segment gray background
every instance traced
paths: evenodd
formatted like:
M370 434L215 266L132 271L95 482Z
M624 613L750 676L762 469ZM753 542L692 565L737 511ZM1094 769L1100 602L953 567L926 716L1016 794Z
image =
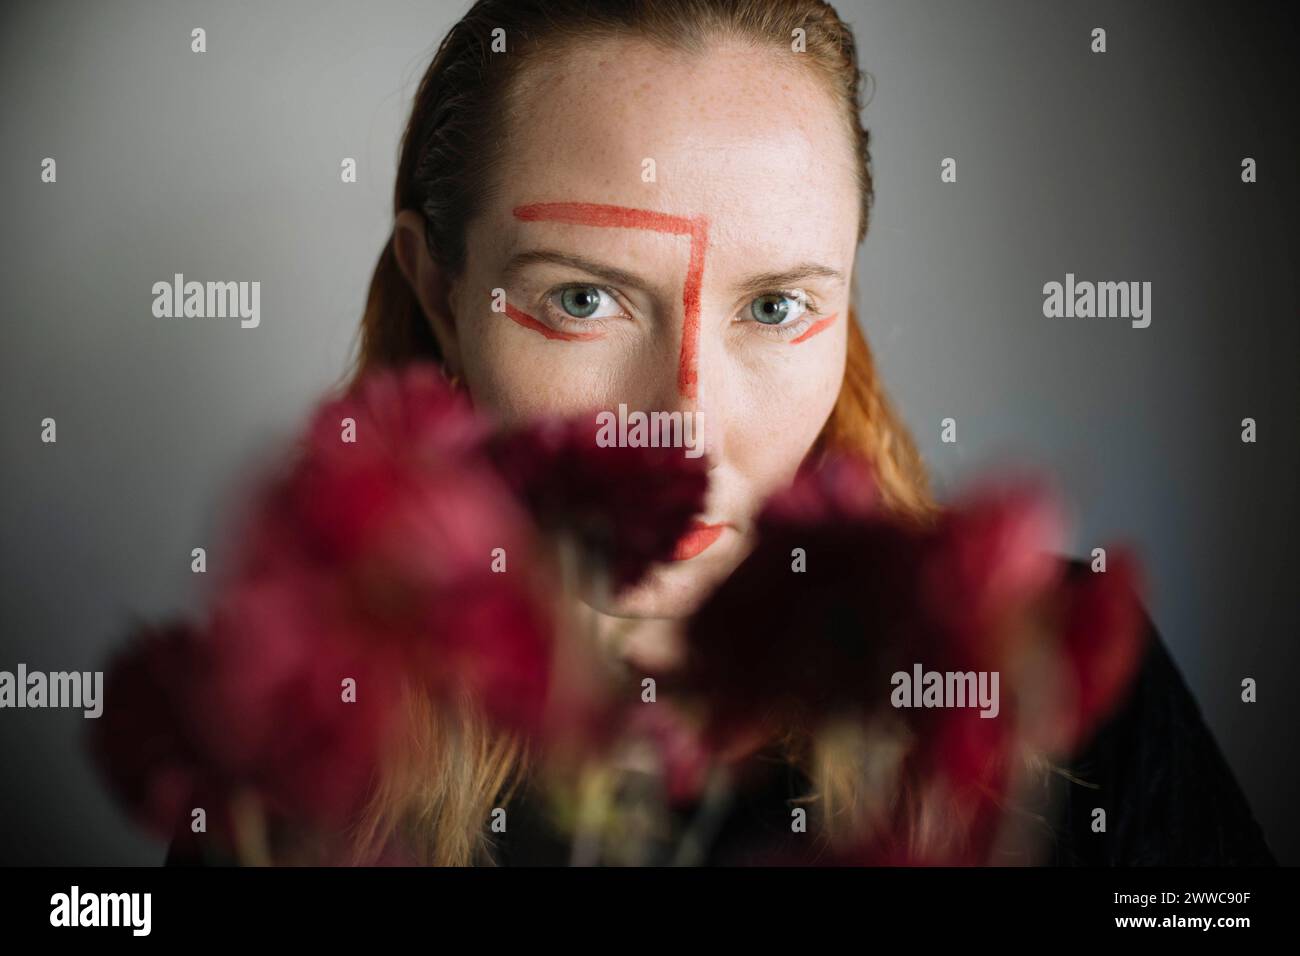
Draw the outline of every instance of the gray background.
M854 27L876 90L865 116L873 132L878 205L859 260L862 315L885 377L944 492L1007 455L1051 469L1074 504L1076 554L1118 537L1138 543L1151 571L1150 608L1282 861L1300 862L1295 741L1298 601L1295 585L1297 363L1295 17L1272 8L1163 3L907 2L838 4ZM465 5L433 2L73 3L6 3L0 18L4 207L0 525L0 669L99 669L132 620L197 610L202 595L188 555L198 545L219 565L223 522L247 469L283 439L347 364L372 266L386 236L398 138L415 86L439 39ZM0 711L0 863L159 863L164 847L129 828L82 756L86 722L75 711ZM177 271L197 280L261 280L262 327L242 330L237 320L155 320L150 286ZM1082 279L1152 281L1153 324L1142 331L1119 319L1044 319L1041 285L1070 271ZM358 159L360 183L339 183L341 157ZM939 420L958 418L958 445L939 443ZM1089 53L1091 27L1108 28L1109 53ZM1242 676L1260 680L1260 702L1239 702ZM939 183L939 160L958 158L958 184ZM1240 183L1241 157L1259 160L1259 183ZM1238 441L1243 416L1260 422L1257 445ZM191 27L208 29L208 53L189 53ZM44 156L58 159L58 185L39 182ZM58 444L39 442L43 417L58 419Z

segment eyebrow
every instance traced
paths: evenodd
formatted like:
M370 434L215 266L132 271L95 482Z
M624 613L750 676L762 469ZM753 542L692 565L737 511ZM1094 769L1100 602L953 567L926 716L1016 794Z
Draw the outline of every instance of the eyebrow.
M507 282L514 279L520 271L535 263L552 263L580 270L599 277L613 284L645 290L649 290L649 283L632 273L621 269L577 256L553 250L540 249L517 253L507 263L504 269L504 276Z
M804 263L787 270L754 274L742 280L735 287L737 293L757 293L786 288L810 278L828 279L842 283L845 277L841 271L815 263Z
M580 270L599 277L613 284L648 291L651 283L631 272L592 260L554 250L538 249L517 253L506 264L504 274L507 282L514 279L519 272L531 265L541 263L552 263ZM842 283L845 277L841 271L815 263L803 263L790 269L754 274L739 281L734 287L736 294L757 293L788 287L810 278L828 279Z

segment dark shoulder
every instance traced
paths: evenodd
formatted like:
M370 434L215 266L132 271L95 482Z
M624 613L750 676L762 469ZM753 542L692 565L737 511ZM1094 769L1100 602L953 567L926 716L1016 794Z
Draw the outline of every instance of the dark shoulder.
M1144 611L1147 644L1137 677L1119 707L1064 768L1057 840L1052 862L1062 865L1273 865L1277 864L1244 794L1190 690L1149 615ZM1085 562L1070 560L1067 574L1092 574ZM1094 831L1095 809L1105 809L1105 832Z
M234 866L238 863L225 853L219 851L208 843L201 834L193 834L186 826L177 830L170 842L162 865L167 867L178 866Z

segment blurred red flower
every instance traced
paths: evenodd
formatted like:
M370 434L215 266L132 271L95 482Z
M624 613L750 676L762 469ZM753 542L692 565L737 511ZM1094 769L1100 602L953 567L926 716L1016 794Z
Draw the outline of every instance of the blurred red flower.
M138 824L159 836L168 837L185 823L194 807L208 808L209 829L222 830L221 814L228 795L222 778L206 752L204 719L191 694L207 672L207 662L195 630L182 622L138 629L112 659L106 675L104 713L89 728L88 742L93 759L112 792Z
M770 733L788 727L813 734L833 721L902 717L914 743L904 761L902 774L916 784L939 785L968 829L961 853L947 862L971 862L990 847L1021 732L1021 699L1033 700L1036 718L1048 717L1049 729L1035 728L1034 739L1069 748L1105 717L1134 673L1140 653L1140 612L1129 558L1114 559L1109 573L1067 578L1059 550L1063 525L1056 502L1044 484L1021 476L980 483L927 523L903 517L881 508L871 469L862 462L832 459L822 471L801 471L790 489L772 498L757 521L758 544L749 557L701 608L689 626L683 672L669 678L678 691L703 701L709 713L708 742L717 749L761 727ZM926 672L999 674L999 713L985 718L974 705L894 708L892 676L920 664ZM1044 711L1039 681L1054 673L1078 691L1068 704ZM899 860L899 848L885 841L848 855L853 860Z
M772 731L816 730L833 721L901 717L915 734L904 772L943 788L970 832L957 861L977 859L991 841L1023 719L1033 716L1037 742L1053 750L1076 746L1119 700L1140 658L1141 612L1135 561L1119 552L1105 574L1065 576L1057 555L1062 521L1044 486L1022 478L979 485L930 522L903 518L884 509L873 469L855 458L835 458L801 471L789 489L770 500L756 521L758 546L689 621L683 667L658 677L659 690L705 715L701 733L666 701L634 706L580 645L559 634L551 540L560 536L576 544L585 572L605 576L615 592L637 583L654 563L665 560L704 503L708 465L675 449L598 447L591 419L538 422L499 436L427 365L376 373L317 408L304 439L252 497L235 541L233 572L219 587L203 623L144 630L111 662L103 717L92 731L91 746L110 787L138 820L169 834L202 805L217 833L230 832L232 798L253 792L274 817L332 827L348 822L370 794L399 723L403 692L472 696L498 725L529 735L558 764L589 758L630 737L650 742L672 803L698 797L712 760L735 761ZM928 671L996 671L1003 675L1000 714L987 720L972 708L893 709L891 675L920 663ZM850 860L920 862L887 840L849 852ZM1061 704L1046 711L1036 686L1045 656Z
M408 683L432 693L471 692L494 720L525 729L539 721L548 687L552 611L538 581L540 561L528 517L482 452L487 429L432 368L416 366L369 376L346 395L325 402L314 415L306 442L256 495L236 540L235 573L221 585L205 626L138 643L118 658L109 685L130 690L110 694L97 747L120 796L140 813L168 825L198 781L217 780L223 792L252 787L270 811L322 823L339 823L358 808L372 784L402 690ZM132 739L151 740L148 752L131 753Z
M585 570L607 572L614 593L637 583L654 563L670 561L676 544L694 516L703 510L708 483L706 458L688 458L680 448L598 446L593 415L562 420L548 420L520 428L492 442L490 455L544 532L569 535L578 546Z

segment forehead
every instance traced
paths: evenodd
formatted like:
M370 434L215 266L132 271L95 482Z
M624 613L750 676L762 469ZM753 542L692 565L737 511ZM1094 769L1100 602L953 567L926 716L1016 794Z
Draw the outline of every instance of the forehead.
M733 43L713 45L700 54L665 50L642 40L605 38L568 44L560 55L528 64L514 93L504 162L492 210L484 211L495 227L517 236L519 225L510 214L515 205L553 201L608 203L709 219L710 246L721 256L732 247L752 257L768 245L774 254L795 235L801 238L800 254L848 255L856 243L858 198L853 149L841 106L795 52ZM645 181L652 161L654 182Z

